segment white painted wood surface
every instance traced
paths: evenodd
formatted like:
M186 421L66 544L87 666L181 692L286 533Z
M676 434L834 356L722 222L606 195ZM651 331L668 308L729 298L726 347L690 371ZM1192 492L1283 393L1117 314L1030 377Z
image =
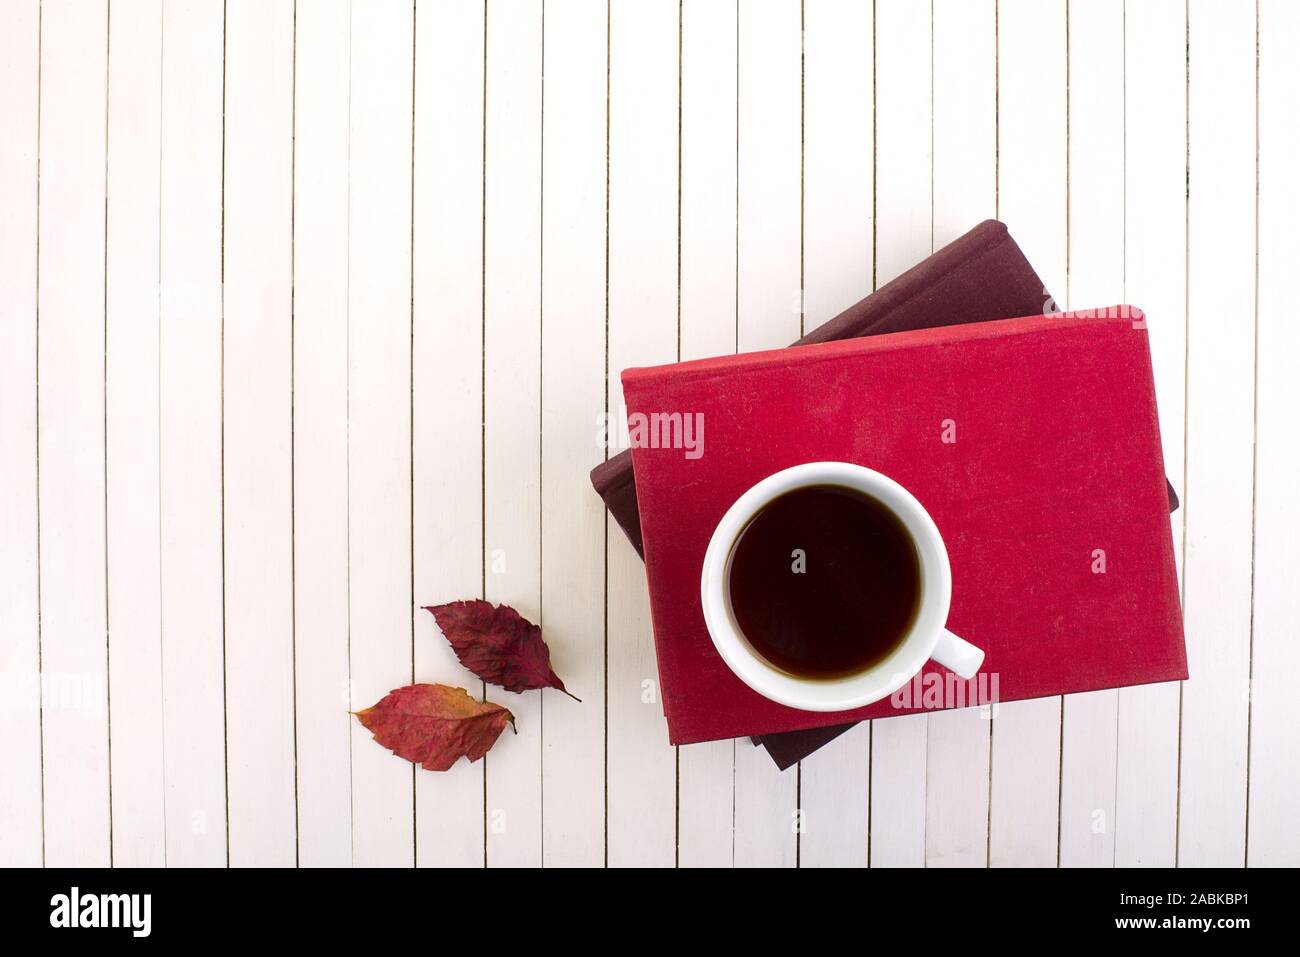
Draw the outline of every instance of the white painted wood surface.
M414 147L417 164L437 171L414 182L413 391L413 513L414 577L417 606L480 595L483 587L482 405L472 399L482 395L483 235L483 112L484 12L481 2L420 8L416 20L415 97L417 104ZM481 866L484 858L484 768L461 763L440 781L416 775L417 863L423 866ZM433 675L453 675L455 684L479 691L482 685L461 667L425 610L415 610L415 673L422 681Z
M348 346L348 399L349 591L351 710L359 710L414 677L414 621L411 502L412 484L411 412L412 224L413 7L410 0L387 0L351 7ZM384 761L371 747L370 734L355 721L352 725L352 861L358 865L410 865L415 861L414 768Z
M1213 3L1192 2L1188 14L1190 75L1188 92L1189 184L1187 247L1188 292L1185 589L1184 607L1190 673L1214 675L1214 681L1188 681L1182 695L1177 862L1190 866L1239 864L1246 856L1253 577L1252 552L1255 507L1254 438L1258 243L1256 158L1258 150L1256 111L1245 108L1257 93L1257 23L1236 9ZM1214 63L1214 72L1194 69L1199 63Z
M1287 675L1295 670L1297 544L1295 326L1286 315L1300 201L1289 168L1300 144L1295 5L1133 0L816 0L601 2L378 0L0 0L0 762L0 864L58 865L1164 865L1300 863L1291 805L1300 777ZM1147 309L1167 469L1185 504L1171 519L1183 582L1191 681L1058 698L863 725L784 774L745 739L676 749L667 746L641 564L586 482L588 468L622 446L603 426L620 408L623 367L786 344L989 215L1003 219L1062 307L1132 302ZM347 714L413 678L484 688L457 664L422 605L484 594L544 623L556 666L582 704L556 693L502 694L519 723L484 762L435 776L389 756Z
M161 102L159 384L162 677L167 864L179 866L219 865L229 862L226 718L222 420L223 116L224 10L202 1L162 5Z
M1249 712L1247 861L1252 865L1290 866L1295 860L1294 794L1300 781L1286 675L1300 663L1295 635L1300 606L1294 571L1300 558L1300 513L1288 478L1300 465L1295 438L1300 417L1300 382L1286 363L1300 345L1297 327L1285 321L1287 306L1284 277L1292 272L1300 247L1290 218L1300 214L1300 193L1282 158L1300 149L1300 125L1293 120L1300 111L1300 63L1288 53L1300 39L1300 7L1269 0L1260 7L1259 231L1254 555L1253 628L1250 658L1252 690Z
M553 663L582 703L560 694L546 694L542 733L542 860L547 866L598 865L604 861L604 834L589 824L603 815L604 723L590 719L590 711L599 705L604 685L604 608L605 513L589 493L587 474L604 449L596 439L597 411L604 404L605 330L605 275L598 267L605 255L607 12L604 2L586 0L551 7L544 21L543 252L541 324L542 336L542 594L541 621L545 630L574 635L574 641L553 649Z
M229 850L231 864L290 866L297 859L293 704L295 633L293 619L292 372L293 0L266 2L227 4L225 65L224 288L223 441L226 644L227 764L230 809ZM244 706L249 701L265 701L271 710Z
M160 216L162 5L156 0L118 5L109 21L108 188L105 358L109 684L117 691L109 706L114 736L111 765L114 801L113 860L118 866L160 866L166 863L166 821L161 620L159 332Z
M4 6L4 28L0 33L0 78L4 92L0 105L6 147L0 151L0 311L0 659L7 697L0 711L0 758L9 770L0 793L0 856L13 865L39 865L44 859L42 719L39 684L40 648L37 434L37 268L40 16L37 0Z
M39 155L36 366L40 637L41 667L51 689L42 696L44 843L46 863L56 865L80 860L103 866L111 861L108 721L105 510L104 331L107 10L87 9L67 0L42 5L40 72L66 76L67 83L41 87L38 142L49 147Z
M352 718L345 713L351 699L350 652L348 425L349 401L348 351L350 104L350 25L348 0L303 5L295 14L293 381L294 632L302 637L302 654L295 654L298 861L305 866L345 866L353 861L350 737Z

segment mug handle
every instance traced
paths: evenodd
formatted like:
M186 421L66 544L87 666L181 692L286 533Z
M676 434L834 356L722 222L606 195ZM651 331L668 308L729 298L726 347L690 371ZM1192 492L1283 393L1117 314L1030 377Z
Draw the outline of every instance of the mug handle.
M949 669L963 679L969 679L975 676L984 661L985 651L945 629L941 634L931 656L932 660Z

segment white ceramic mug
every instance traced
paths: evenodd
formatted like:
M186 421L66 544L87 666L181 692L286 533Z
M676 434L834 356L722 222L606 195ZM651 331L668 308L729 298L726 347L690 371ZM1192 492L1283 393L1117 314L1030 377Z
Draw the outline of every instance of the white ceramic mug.
M769 475L740 496L721 519L710 540L701 574L701 599L705 621L717 651L736 675L757 693L784 705L808 711L851 710L885 698L911 680L931 658L963 678L974 677L983 661L985 652L945 629L951 598L951 572L947 552L936 524L914 496L892 479L867 467L841 462L811 462ZM751 519L772 500L799 487L831 485L857 490L885 505L901 521L916 549L921 570L919 609L908 633L888 657L860 672L836 679L801 678L776 667L756 651L741 632L731 607L729 577L733 546Z

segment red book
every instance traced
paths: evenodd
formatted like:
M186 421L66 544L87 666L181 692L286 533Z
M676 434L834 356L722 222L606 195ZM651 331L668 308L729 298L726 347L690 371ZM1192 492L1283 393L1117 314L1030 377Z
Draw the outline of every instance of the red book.
M944 327L633 370L623 372L659 671L670 742L680 744L833 725L918 711L958 701L1014 700L1187 678L1186 657L1148 341L1142 314L1130 307ZM852 711L822 713L794 710L757 695L733 675L712 646L700 609L700 568L711 534L728 507L755 482L782 468L819 459L857 463L887 474L911 491L935 519L949 551L954 585L948 628L987 651L982 674L963 684L932 663L909 688L910 698L886 700ZM696 426L671 441L672 414ZM947 680L947 695L930 694Z

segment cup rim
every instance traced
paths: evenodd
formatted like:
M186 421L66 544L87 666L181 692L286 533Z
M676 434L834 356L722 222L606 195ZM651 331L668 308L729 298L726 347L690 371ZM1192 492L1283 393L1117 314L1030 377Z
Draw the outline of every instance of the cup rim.
M865 466L835 460L803 463L768 475L741 494L722 517L711 536L701 570L701 604L706 626L716 650L736 676L754 691L775 702L801 710L823 712L851 710L884 699L914 678L931 656L946 624L951 600L951 572L946 549L936 524L915 496L892 478ZM732 550L741 531L761 508L791 490L818 485L838 485L870 495L886 507L904 524L917 551L921 572L920 608L905 638L887 658L858 673L834 679L801 678L777 667L757 652L743 635L731 609L728 579Z

